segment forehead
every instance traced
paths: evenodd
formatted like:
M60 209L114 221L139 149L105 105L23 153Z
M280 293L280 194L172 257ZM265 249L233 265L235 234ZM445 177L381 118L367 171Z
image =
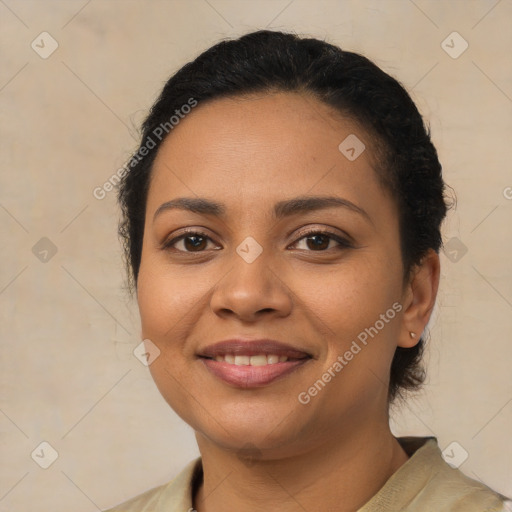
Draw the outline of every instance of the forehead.
M270 94L253 94L248 96L217 99L199 105L177 125L161 145L154 163L147 208L157 209L157 203L179 196L215 197L222 195L226 203L250 208L261 207L263 201L274 204L278 198L312 194L337 193L356 203L364 192L374 202L383 191L372 167L371 141L360 125L342 115L310 95L281 92Z
M270 151L279 149L282 155L289 149L299 156L308 153L313 156L319 152L337 150L342 134L351 134L369 142L369 137L358 123L320 101L311 94L292 92L277 92L273 93L262 93L209 100L199 105L174 128L172 132L163 143L160 152L171 151L191 157L195 154L216 153L234 148L242 156L244 148L248 152L256 146L265 145Z

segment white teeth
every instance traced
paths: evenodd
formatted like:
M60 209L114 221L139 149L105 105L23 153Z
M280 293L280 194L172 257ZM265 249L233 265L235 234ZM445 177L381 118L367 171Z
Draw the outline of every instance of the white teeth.
M255 356L251 356L250 359L250 365L255 366L263 366L267 364L267 356L263 355L257 355Z
M236 355L234 359L234 364L237 365L249 365L250 363L250 356Z
M240 365L263 366L269 364L275 364L279 362L284 362L288 360L288 356L279 356L274 354L266 355L262 354L250 356L242 355L225 354L225 355L215 355L215 361L220 362L224 362L240 366Z

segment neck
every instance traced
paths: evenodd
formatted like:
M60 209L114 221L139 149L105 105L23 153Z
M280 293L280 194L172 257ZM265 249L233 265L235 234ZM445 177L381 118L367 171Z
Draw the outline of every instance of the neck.
M389 478L409 458L386 424L378 428L367 426L348 436L343 431L332 443L326 442L308 451L275 460L257 460L249 464L239 458L235 452L222 449L197 433L197 438L202 457L204 479L194 500L194 506L197 512L219 512L228 509L243 512L253 512L278 508L282 512L313 510L336 510L340 512L355 512L378 492Z

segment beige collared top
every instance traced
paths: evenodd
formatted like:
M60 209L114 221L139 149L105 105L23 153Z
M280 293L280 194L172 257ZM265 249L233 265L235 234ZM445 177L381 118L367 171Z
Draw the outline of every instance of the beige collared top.
M357 512L505 512L512 511L506 497L494 491L485 485L466 476L458 469L452 468L443 458L435 437L402 437L397 439L410 457L386 482L383 487ZM142 494L105 512L193 512L192 499L192 490L195 482L202 478L201 457L188 464L180 474L171 482L149 490Z

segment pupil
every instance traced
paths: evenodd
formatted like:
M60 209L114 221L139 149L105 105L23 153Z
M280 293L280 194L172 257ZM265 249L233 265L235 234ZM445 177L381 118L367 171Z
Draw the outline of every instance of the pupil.
M325 246L325 240L328 238L324 235L314 235L307 238L309 239L310 241L316 239L314 243L313 244L315 248L326 248L321 246ZM323 242L321 240L319 241L318 239L324 239ZM327 240L327 244L328 246L328 242Z
M199 248L204 241L204 238L200 236L188 236L185 241L196 240L190 245L194 248Z

